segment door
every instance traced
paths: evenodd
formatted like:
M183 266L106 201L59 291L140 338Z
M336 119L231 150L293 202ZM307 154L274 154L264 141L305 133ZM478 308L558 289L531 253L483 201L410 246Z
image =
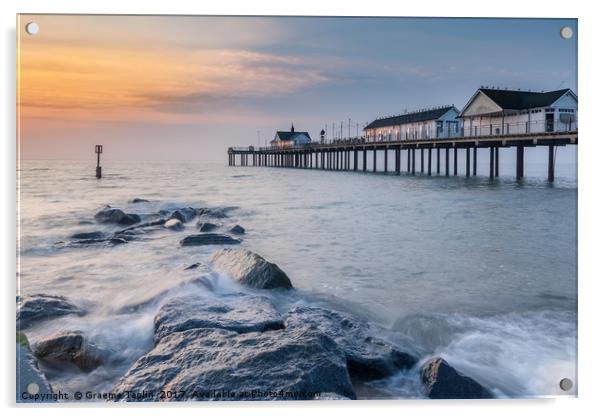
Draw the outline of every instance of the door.
M554 113L546 113L545 116L545 131L548 132L553 132L554 130Z

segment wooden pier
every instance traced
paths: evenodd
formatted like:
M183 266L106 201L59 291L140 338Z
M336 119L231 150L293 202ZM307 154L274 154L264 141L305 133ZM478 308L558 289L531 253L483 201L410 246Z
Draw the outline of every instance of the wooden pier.
M516 148L516 177L519 181L524 175L524 148L529 147L548 146L548 168L547 177L550 182L554 182L555 147L578 144L578 132L573 131L494 136L477 136L440 139L429 139L386 141L366 141L362 139L348 139L333 143L313 143L306 145L286 148L266 147L260 148L248 147L228 149L228 166L237 166L237 155L240 166L251 166L314 169L341 171L360 171L367 172L367 162L370 152L372 157L372 171L377 172L377 152L383 152L383 172L389 172L389 151L394 153L394 173L401 174L401 151L407 152L407 173L414 175L417 167L416 157L419 152L420 173L432 176L434 159L436 175L458 176L458 152L465 152L465 177L477 176L477 149L482 148L489 149L489 178L499 177L499 148Z

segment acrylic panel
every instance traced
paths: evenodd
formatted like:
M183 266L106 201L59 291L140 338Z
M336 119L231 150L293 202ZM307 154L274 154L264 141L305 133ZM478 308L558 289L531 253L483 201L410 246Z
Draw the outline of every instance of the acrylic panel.
M440 399L534 398L577 395L577 146L578 142L577 19L472 18L62 15L25 14L17 17L18 233L16 319L16 402L95 402L235 400Z

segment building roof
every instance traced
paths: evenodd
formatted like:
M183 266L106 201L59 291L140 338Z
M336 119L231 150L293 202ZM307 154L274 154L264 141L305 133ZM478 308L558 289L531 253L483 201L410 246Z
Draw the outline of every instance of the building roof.
M304 135L310 138L309 133L307 132L286 131L278 131L277 130L276 135L280 140L292 140L298 135Z
M507 109L518 110L550 106L561 97L568 92L572 90L568 89L564 89L546 92L538 92L482 88L478 89L485 94L503 109Z
M399 125L417 122L420 122L438 119L450 110L456 108L453 106L446 106L438 108L420 111L404 114L396 116L377 119L367 125L364 129L368 129Z

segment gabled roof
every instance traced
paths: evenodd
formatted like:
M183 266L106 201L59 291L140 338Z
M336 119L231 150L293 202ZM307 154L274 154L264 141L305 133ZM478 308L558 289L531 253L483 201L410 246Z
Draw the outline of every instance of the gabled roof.
M276 135L280 140L292 140L298 135L304 135L310 138L309 133L307 132L296 132L286 131L278 131L277 130Z
M399 125L438 119L451 110L456 108L453 105L439 108L409 113L391 117L377 119L367 125L364 129L368 129Z
M576 99L576 95L569 89L565 89L545 92L537 92L513 90L492 89L486 88L480 88L469 101L462 111L462 115L481 91L503 110L520 110L550 106L569 91Z

